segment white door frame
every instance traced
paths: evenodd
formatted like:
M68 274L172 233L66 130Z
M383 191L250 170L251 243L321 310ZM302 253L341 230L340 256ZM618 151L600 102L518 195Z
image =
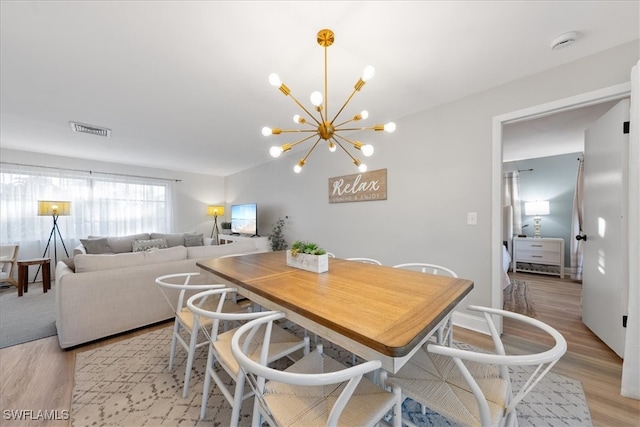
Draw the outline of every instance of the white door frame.
M491 304L493 308L502 308L502 287L504 274L502 260L502 197L503 146L502 129L504 124L542 117L579 108L624 98L630 96L632 83L628 82L563 99L507 113L493 117L492 127L493 131L492 148L492 176L491 227L492 251L491 255L492 269L492 287ZM499 317L496 325L500 333L502 332L502 321Z

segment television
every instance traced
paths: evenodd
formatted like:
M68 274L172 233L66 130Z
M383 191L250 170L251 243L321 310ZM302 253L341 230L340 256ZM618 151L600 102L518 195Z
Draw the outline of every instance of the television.
M237 234L254 236L258 236L257 223L257 203L249 203L247 204L239 204L231 206L231 234Z

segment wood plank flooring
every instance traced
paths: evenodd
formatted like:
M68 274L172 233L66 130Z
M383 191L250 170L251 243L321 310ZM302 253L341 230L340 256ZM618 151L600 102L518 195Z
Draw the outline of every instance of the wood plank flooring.
M554 368L556 372L581 381L587 397L594 427L608 426L615 427L640 426L640 401L620 396L621 359L601 342L582 324L580 307L581 285L572 281L536 275L518 273L513 278L526 280L530 285L530 292L539 319L557 328L568 341L568 352ZM0 426L29 426L48 427L69 426L69 421L64 419L50 420L39 419L18 421L8 419L9 411L30 410L33 414L28 418L36 418L39 411L55 411L56 418L64 418L71 407L75 358L77 353L108 344L166 326L162 324L66 351L59 348L56 336L0 350ZM503 339L510 352L538 351L542 345L536 333L505 322ZM480 347L490 347L491 343L487 336L456 327L455 338Z

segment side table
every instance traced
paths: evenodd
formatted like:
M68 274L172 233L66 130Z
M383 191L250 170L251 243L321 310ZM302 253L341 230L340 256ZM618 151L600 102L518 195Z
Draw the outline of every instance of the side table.
M28 267L32 265L38 265L42 267L43 289L43 293L46 293L51 288L50 271L50 258L36 258L38 259L22 260L17 261L18 269L18 297L23 296L23 292L28 292Z

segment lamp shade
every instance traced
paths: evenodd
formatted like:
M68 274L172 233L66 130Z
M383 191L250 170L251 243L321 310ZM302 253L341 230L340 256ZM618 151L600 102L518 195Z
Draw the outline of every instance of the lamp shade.
M525 202L525 215L532 215L536 216L543 215L548 215L550 212L549 205L549 201L537 201L533 202Z
M50 215L66 216L70 215L70 211L71 201L38 201L38 215L41 216L52 216Z
M207 216L220 216L224 215L224 206L211 205L207 207Z

